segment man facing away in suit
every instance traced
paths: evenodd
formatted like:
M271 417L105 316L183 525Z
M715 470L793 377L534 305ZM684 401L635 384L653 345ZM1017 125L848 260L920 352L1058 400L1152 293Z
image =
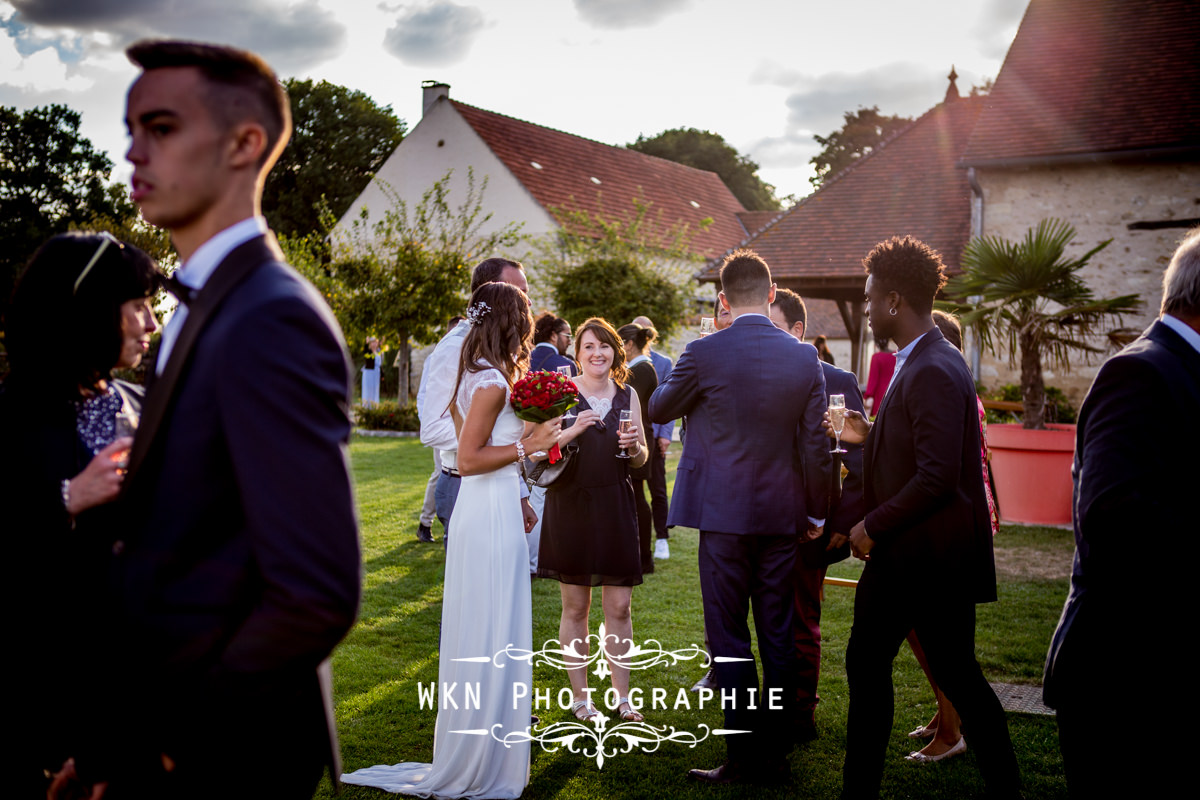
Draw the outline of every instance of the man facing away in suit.
M714 769L690 771L691 778L710 783L786 780L795 684L795 651L791 640L793 573L798 541L820 537L828 505L831 459L820 425L825 406L825 383L816 350L777 329L767 315L775 293L767 263L750 250L732 252L721 268L721 304L730 310L734 321L728 329L691 342L650 401L650 417L658 424L687 415L689 430L679 464L669 516L670 524L700 529L699 565L705 620L722 694L731 689L734 702L724 706L726 728L738 731L727 736L728 762ZM763 670L763 686L760 694L747 617L752 603Z
M975 603L996 600L992 537L982 473L975 385L960 351L944 339L931 317L934 296L946 281L940 255L913 237L895 237L876 246L865 259L867 314L874 336L893 339L898 347L896 371L873 426L859 413L847 411L843 441L864 441L865 516L850 531L852 553L867 562L856 591L854 620L845 658L850 695L843 798L875 798L879 794L887 745L893 721L892 663L909 630L916 630L936 681L960 713L991 797L1017 797L1019 778L1003 708L981 672L974 653ZM937 602L931 602L924 589L939 584Z
M360 555L347 455L352 368L342 334L318 292L286 264L260 213L261 187L290 134L289 100L270 67L254 54L224 46L148 40L129 47L128 57L144 71L129 90L126 113L134 200L147 221L169 231L180 258L178 277L187 302L167 325L125 481L123 500L128 535L114 547L120 607L127 636L122 645L123 668L118 750L131 757L144 753L140 766L110 776L121 797L310 797L326 764L340 773L329 692L328 655L354 623L360 589Z
M1172 796L1191 783L1191 738L1168 733L1186 721L1188 704L1168 700L1189 695L1194 661L1178 643L1196 602L1185 572L1154 582L1152 609L1138 595L1138 554L1159 551L1177 558L1190 544L1187 534L1197 530L1196 490L1200 449L1200 277L1200 228L1193 229L1176 251L1164 275L1160 319L1101 368L1082 405L1078 421L1073 471L1075 552L1070 591L1047 655L1044 684L1045 703L1056 708L1061 746L1070 797ZM1153 756L1131 759L1113 750L1115 682L1127 690L1128 677L1113 672L1144 662L1149 668L1146 690L1116 718L1137 718L1140 729L1163 734L1154 738ZM1131 642L1143 643L1146 660L1141 662ZM1162 422L1169 426L1168 436L1160 436Z
M845 444L846 453L834 456L830 478L830 508L824 534L820 539L800 545L796 562L793 631L798 664L797 695L797 717L794 723L795 738L800 742L816 739L815 711L820 699L817 690L820 671L821 640L820 621L824 578L828 564L847 557L846 545L850 528L863 516L862 449L861 444ZM803 342L808 312L802 298L793 291L783 288L776 290L775 299L770 308L770 318L777 327ZM865 404L855 375L822 360L821 365L828 394L843 394L846 408L863 413ZM843 463L846 468L845 479L842 473Z

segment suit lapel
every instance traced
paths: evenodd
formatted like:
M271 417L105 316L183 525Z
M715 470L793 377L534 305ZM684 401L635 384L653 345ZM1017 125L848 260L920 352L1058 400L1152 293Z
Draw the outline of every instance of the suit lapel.
M1146 333L1147 337L1157 342L1177 357L1190 377L1193 388L1200 386L1200 354L1181 336L1174 330L1160 321L1156 321Z
M133 477L145 459L170 406L175 387L183 374L198 336L214 312L231 290L263 263L284 260L272 235L256 236L231 251L213 273L188 308L187 318L171 350L167 363L149 391L131 453L125 485L130 485Z
M905 361L903 366L894 377L876 415L875 425L867 439L864 449L864 471L868 476L871 472L883 431L882 427L886 418L886 411L893 397L902 390L903 384L911 373L911 367L922 354L927 349L935 342L944 338L940 330L935 327L924 334Z

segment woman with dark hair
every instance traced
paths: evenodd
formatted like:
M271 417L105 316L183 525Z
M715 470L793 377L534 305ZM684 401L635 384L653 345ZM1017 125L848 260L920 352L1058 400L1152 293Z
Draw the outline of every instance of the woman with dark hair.
M640 398L629 385L624 349L616 332L604 319L592 318L583 323L575 333L575 352L582 371L574 380L582 396L573 425L564 429L559 441L561 448L574 441L579 447L566 474L548 487L537 575L558 580L563 605L559 633L561 643L586 659L588 651L588 623L593 587L601 585L606 637L601 646L609 657L614 695L605 704L624 720L641 721L642 717L629 701L629 670L620 659L632 645L631 588L642 582L637 516L629 471L645 464L648 457ZM567 670L573 693L572 711L579 719L588 720L599 714L587 692L586 663L570 658L578 664ZM624 432L620 425L621 411L630 411L632 425Z
M937 710L929 723L909 732L909 738L931 740L921 750L910 752L906 757L907 761L925 764L932 763L964 753L967 746L962 734L961 720L953 705L941 690L933 676L915 631L910 631L907 638L913 652L924 672L936 698ZM981 399L977 398L984 489L987 501L993 537L998 532L999 524L998 512L990 484L986 435L986 412ZM931 317L947 341L962 351L963 347L961 325L956 317L940 310L934 310ZM936 591L931 600L937 602Z
M623 343L629 377L628 384L639 397L642 419L649 420L648 402L658 384L658 378L649 354L651 344L658 337L655 329L632 323L619 328L618 334ZM660 469L663 473L665 486L665 458L657 447L652 447L648 463L637 469L631 470L638 521L641 564L643 574L654 573L653 544L653 523L652 510L646 498L646 486L651 476L651 470Z
M21 690L13 695L22 734L17 738L19 782L43 795L46 790L43 768L58 769L85 732L96 729L86 702L93 695L82 687L88 674L95 677L104 663L105 583L119 523L111 503L120 491L123 461L132 441L128 436L140 412L142 388L111 378L112 370L137 367L158 327L150 306L161 277L151 257L107 234L72 233L53 237L36 252L18 282L6 318L5 340L10 370L0 390L0 431L4 455L0 462L0 505L4 510L10 559L21 568L20 593L9 606L23 609L13 617L23 652Z
M827 337L824 335L818 335L814 340L814 344L821 360L832 365L835 365L834 357L828 345Z
M888 349L889 343L887 338L874 337L876 352L872 355L869 366L867 386L863 393L867 411L869 416L876 410L886 393L896 366L896 354Z
M484 283L473 293L467 315L470 327L463 344L451 410L458 433L458 469L463 477L449 531L440 643L439 686L475 687L479 702L442 706L435 729L432 765L414 762L364 768L342 778L347 783L383 788L388 791L437 798L516 798L529 781L530 742L505 743L494 737L528 729L531 709L532 663L506 657L508 648L525 651L532 649L532 611L524 521L520 503L520 465L527 452L550 449L558 438L559 419L528 427L517 418L508 401L512 385L528 364L532 323L525 294L510 284ZM486 736L462 735L478 729L490 731Z

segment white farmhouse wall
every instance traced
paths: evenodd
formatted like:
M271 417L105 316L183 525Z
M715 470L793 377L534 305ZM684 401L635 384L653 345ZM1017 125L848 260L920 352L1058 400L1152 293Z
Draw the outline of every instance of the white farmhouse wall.
M1157 317L1161 296L1161 280L1171 255L1187 229L1129 230L1129 223L1194 218L1200 215L1200 163L1096 164L1016 169L979 169L976 174L983 191L983 233L1018 241L1044 217L1063 218L1077 229L1077 237L1066 253L1077 257L1108 238L1114 241L1094 257L1082 274L1099 298L1138 293L1145 302L1140 313L1123 318L1123 326L1141 331ZM1094 377L1101 359L1094 359L1092 364L1074 363L1069 374L1056 373L1043 363L1046 383L1066 391L1076 408ZM984 352L979 379L988 388L1019 381L1019 370L1010 369L1007 362Z
M429 188L451 170L449 202L453 209L465 201L468 169L473 169L477 189L486 176L488 185L483 197L483 210L493 216L481 229L482 233L496 232L512 222L522 223L521 234L538 235L558 227L553 219L515 178L448 101L442 100L432 105L415 128L409 133L380 169L374 181L353 203L334 229L334 236L345 235L353 221L359 219L365 206L372 220L378 220L389 205L388 190L414 208Z

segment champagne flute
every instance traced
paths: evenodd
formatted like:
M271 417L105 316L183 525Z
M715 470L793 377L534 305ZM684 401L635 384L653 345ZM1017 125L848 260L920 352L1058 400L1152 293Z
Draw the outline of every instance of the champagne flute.
M139 419L138 415L128 408L124 408L114 416L114 430L117 438L128 437L132 438L136 435ZM122 470L127 469L129 458L129 450L125 450L120 456L117 465Z
M845 420L845 398L844 394L831 394L829 398L828 410L831 424L835 434L835 439L836 447L830 453L841 454L849 452L840 446L840 435L844 428Z
M620 411L618 432L623 433L628 432L632 426L632 417L631 410L628 409ZM620 448L616 458L629 459L631 457L625 448Z
M715 332L714 317L701 317L699 334L702 338Z

